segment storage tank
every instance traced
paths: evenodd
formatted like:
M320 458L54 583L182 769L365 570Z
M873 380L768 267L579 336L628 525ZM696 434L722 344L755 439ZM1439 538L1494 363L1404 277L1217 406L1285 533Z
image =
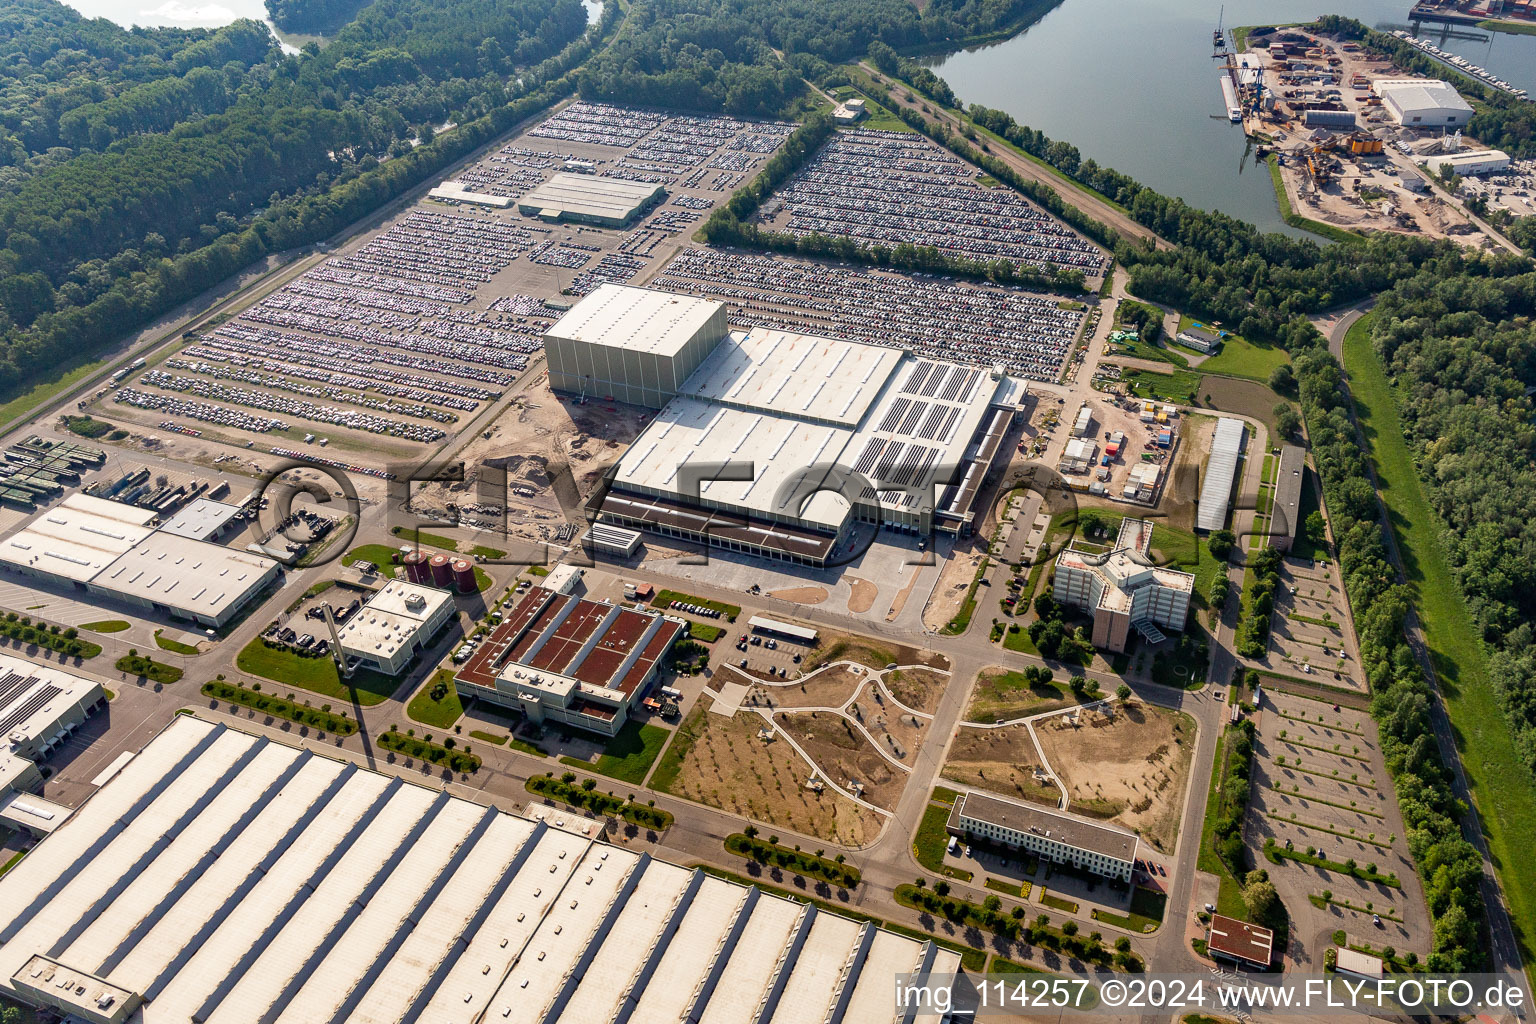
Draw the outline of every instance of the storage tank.
M452 579L451 560L446 554L436 554L430 558L430 584L446 588L451 585Z
M473 564L468 560L460 558L452 560L451 569L458 592L465 594L472 594L477 592L477 584Z
M418 584L425 584L430 583L430 571L428 565L428 555L417 548L405 553L401 560L405 568L407 579L411 582Z

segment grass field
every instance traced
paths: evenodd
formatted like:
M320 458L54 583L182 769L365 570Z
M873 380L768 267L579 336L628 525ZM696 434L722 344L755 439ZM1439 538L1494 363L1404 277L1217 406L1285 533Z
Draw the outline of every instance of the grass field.
M1275 368L1290 361L1288 353L1277 346L1252 342L1234 335L1229 335L1216 355L1201 363L1199 369L1204 372L1243 377L1265 382Z
M344 562L349 565L358 560L368 561L377 564L383 572L388 573L395 557L399 553L397 548L381 544L366 544L351 548L344 557Z
M1163 923L1168 895L1138 886L1134 890L1128 913L1122 916L1096 907L1092 912L1093 919L1115 925L1134 932L1148 933L1154 931Z
M463 715L463 706L454 686L454 672L440 668L430 679L423 684L407 706L407 716L419 723L445 729L450 728ZM439 682L447 683L447 695L441 700L432 699L432 691Z
M1442 526L1425 500L1385 372L1371 344L1369 314L1353 324L1344 341L1344 360L1360 426L1373 451L1381 500L1390 511L1392 526L1439 679L1439 688L1456 734L1461 763L1471 790L1525 961L1536 959L1536 860L1526 855L1530 837L1536 834L1536 795L1519 757L1489 675L1486 652L1476 638L1480 634L1446 562L1437 537Z
M0 404L0 424L4 424L14 418L22 416L51 400L103 366L106 360L88 360L71 366L59 376L30 386L22 385L14 389L8 387L0 392L0 397L5 399L4 404Z
M929 802L913 837L913 852L919 864L928 870L964 881L970 881L973 876L970 872L944 865L943 858L949 839L945 825L951 809L950 805L938 802Z
M197 656L200 652L197 647L163 637L161 629L156 629L154 635L157 646L164 650L184 656Z
M329 657L301 657L288 650L268 647L259 637L252 640L237 656L236 666L240 671L265 678L284 685L297 687L328 697L344 700L355 699L362 706L372 706L381 703L391 695L395 687L395 680L375 672L360 670L355 672L348 685L341 680L334 663Z
M652 764L660 753L670 734L669 730L631 720L627 722L607 745L595 763L568 757L560 758L561 763L591 771L636 786L641 785Z
M1188 370L1177 370L1170 373L1164 373L1145 370L1127 370L1121 375L1131 394L1137 397L1186 405L1193 403L1200 387L1201 373Z
M398 526L391 529L392 534L408 542L436 547L452 552L457 551L457 542L453 539L442 535L405 527Z
M114 633L124 631L130 628L130 623L123 620L107 620L83 624L79 628L100 633Z
M1226 763L1226 750L1230 729L1218 734L1198 853L1197 868L1216 876L1220 882L1216 905L1218 913L1240 919L1246 919L1246 908L1241 897L1241 886L1214 848L1214 829L1220 813L1221 789Z

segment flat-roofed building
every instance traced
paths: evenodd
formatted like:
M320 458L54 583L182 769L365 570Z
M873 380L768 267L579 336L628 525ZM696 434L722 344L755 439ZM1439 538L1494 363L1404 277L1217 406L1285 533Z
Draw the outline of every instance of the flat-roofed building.
M391 676L400 674L411 661L454 616L456 609L452 595L447 591L395 578L371 594L361 608L337 629L341 654L352 665L378 671Z
M1373 84L1373 89L1381 98L1384 109L1401 126L1413 128L1462 127L1470 121L1473 110L1450 83L1432 79L1416 80L1399 79L1395 80L1379 80Z
M1113 546L1108 552L1089 552L1070 546L1058 555L1053 577L1053 597L1064 604L1085 610L1094 618L1092 641L1099 648L1124 652L1134 630L1153 644L1165 639L1160 629L1183 632L1196 579L1192 574L1155 565L1149 556L1154 525L1148 520L1124 518Z
M560 172L518 200L518 210L525 215L538 217L543 220L582 223L611 228L622 227L666 197L666 189L658 184L588 174Z
M241 521L238 517L243 506L204 497L199 497L184 507L161 526L163 532L188 539L203 541L215 540Z
M1275 486L1270 527L1270 544L1281 551L1289 551L1304 526L1301 517L1301 502L1306 476L1305 450L1298 446L1290 444L1283 446L1274 482Z
M106 694L100 684L56 668L41 665L0 653L0 795L9 790L25 791L42 781L38 765L81 724L93 713L106 705Z
M459 672L455 682L461 696L472 696L524 712L532 722L552 722L612 737L623 727L631 706L646 695L672 646L686 631L685 622L647 610L620 607L608 602L587 600L541 587L533 587L508 611Z
M1273 952L1273 931L1268 928L1216 914L1212 916L1208 929L1207 948L1213 957L1236 962L1261 969L1267 969L1270 965Z
M234 550L149 525L156 512L76 492L29 521L22 530L0 542L0 561L15 571L146 608L151 611L215 627L222 626L279 574L278 564L271 559Z
M177 717L35 849L0 878L0 989L11 998L101 1024L192 1024L197 1021L378 1024L419 1020L447 1024L508 1020L570 1023L764 1020L794 1024L892 1019L891 986L895 973L958 973L959 955L924 941L601 841L593 822L539 807L527 818L222 724L183 715Z
M904 350L761 328L735 331L717 344L623 456L597 509L602 520L742 552L820 566L847 549L848 526L857 521L923 535L934 529L956 534L969 533L986 477L1006 442L1028 390L998 367L974 367L915 357Z
M442 182L428 193L429 198L452 204L466 204L489 207L496 209L503 209L511 205L512 201L510 197L470 190L462 181L448 180Z
M628 286L602 284L545 331L544 346L552 390L655 408L664 406L728 333L725 306L718 302Z
M976 792L963 793L955 802L945 825L949 834L962 838L988 841L1027 851L1058 864L1065 864L1106 877L1129 882L1132 877L1139 840L1135 834L1079 818L1038 805L1017 803Z
M1206 329L1198 325L1192 325L1179 331L1176 336L1176 340L1203 353L1211 353L1221 346L1222 337L1219 333Z
M619 558L628 558L633 556L642 542L642 535L639 531L616 526L606 523L594 523L583 537L581 542L583 547L591 553L600 553Z

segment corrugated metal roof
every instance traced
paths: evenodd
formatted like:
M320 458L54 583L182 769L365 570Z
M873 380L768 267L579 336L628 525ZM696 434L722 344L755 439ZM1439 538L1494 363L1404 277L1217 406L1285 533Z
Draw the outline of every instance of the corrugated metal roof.
M1216 425L1198 504L1197 528L1204 531L1220 530L1225 523L1230 508L1232 491L1246 427L1243 421L1231 418L1221 418Z

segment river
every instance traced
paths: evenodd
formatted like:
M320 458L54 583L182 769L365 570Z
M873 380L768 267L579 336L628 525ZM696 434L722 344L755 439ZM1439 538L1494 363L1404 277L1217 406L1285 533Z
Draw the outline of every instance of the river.
M1066 0L1040 20L1008 40L924 59L964 101L1005 110L1017 120L1078 147L1084 155L1130 175L1161 192L1250 221L1264 229L1299 234L1281 221L1267 167L1255 161L1241 129L1226 118L1211 43L1222 4L1169 0ZM1345 13L1373 26L1401 27L1411 0L1226 0L1226 27L1308 21L1322 13ZM1417 33L1536 94L1536 37L1471 31L1487 41L1440 40L1441 25L1424 24Z

